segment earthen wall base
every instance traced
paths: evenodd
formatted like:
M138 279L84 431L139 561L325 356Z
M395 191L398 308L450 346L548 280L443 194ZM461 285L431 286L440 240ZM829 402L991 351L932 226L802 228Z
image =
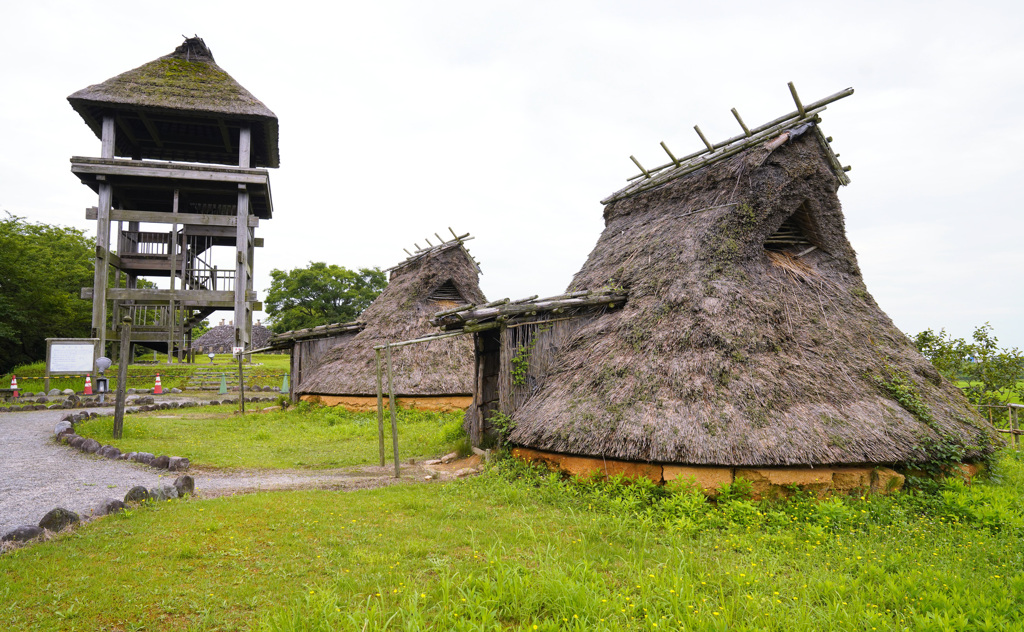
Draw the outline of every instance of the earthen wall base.
M792 467L772 467L760 468L738 467L688 466L629 462L559 454L518 447L511 451L515 457L544 464L551 469L564 472L579 477L607 477L619 475L629 478L645 477L659 484L675 481L679 484L689 484L710 496L717 496L723 486L731 484L740 478L750 483L753 499L784 497L796 491L808 492L820 496L835 493L852 494L875 493L885 494L902 488L906 478L892 469L880 466ZM967 480L977 473L977 468L966 465L959 470Z
M459 410L465 410L471 405L473 400L472 396L424 396L422 397L396 397L396 405L407 409L434 412L453 412ZM314 395L302 395L299 400L317 403L327 406L339 406L354 412L371 412L377 410L377 397ZM385 410L388 406L388 401L385 397L384 403Z

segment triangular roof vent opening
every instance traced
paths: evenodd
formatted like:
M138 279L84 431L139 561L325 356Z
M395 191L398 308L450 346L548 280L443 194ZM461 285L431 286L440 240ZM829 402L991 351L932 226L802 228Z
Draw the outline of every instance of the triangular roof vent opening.
M448 304L452 307L459 305L468 304L468 303L450 279L431 292L428 299L444 304Z
M806 204L802 204L794 213L784 220L779 228L765 240L764 247L766 251L782 252L799 257L818 249L817 241L814 237L815 233L813 222Z

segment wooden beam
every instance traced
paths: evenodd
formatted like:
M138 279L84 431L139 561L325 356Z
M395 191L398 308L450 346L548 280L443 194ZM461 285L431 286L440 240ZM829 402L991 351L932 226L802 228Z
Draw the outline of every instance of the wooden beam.
M108 298L114 300L134 300L139 301L152 300L165 304L170 300L194 301L200 305L215 302L233 301L235 295L234 291L212 290L194 290L140 289L108 288L107 293ZM253 291L247 291L244 297L244 302L253 302L257 300L257 293Z
M139 111L138 115L151 137L151 138L158 148L163 148L163 142L152 120L144 112Z
M227 227L235 228L237 224L237 216L215 215L184 213L171 213L150 211L120 210L111 210L111 219L115 221L134 221L152 223L196 225ZM251 214L248 218L248 225L255 228L259 226L259 218ZM90 212L95 212L95 209L87 209L87 219Z
M120 269L122 265L121 259L117 255L112 253L108 250L97 244L96 249L96 255L97 259L105 259L109 265L112 265L116 268Z
M269 175L265 173L246 173L206 169L197 169L185 167L179 165L157 166L151 163L141 164L132 164L128 161L117 161L121 164L105 164L101 165L73 162L71 171L77 175L117 175L135 177L149 177L246 184L265 185L269 184Z
M231 143L230 134L226 124L223 118L218 118L217 122L221 135L225 150L229 153L232 153L233 148Z
M117 127L125 136L133 147L133 151L138 151L139 142L127 123L124 117L120 115L115 115L115 119Z

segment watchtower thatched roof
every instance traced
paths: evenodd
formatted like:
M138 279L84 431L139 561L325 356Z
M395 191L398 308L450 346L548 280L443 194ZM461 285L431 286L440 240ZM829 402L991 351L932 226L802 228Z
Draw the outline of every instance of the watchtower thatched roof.
M200 37L187 39L171 53L134 69L78 91L67 98L97 136L101 137L103 115L115 115L117 123L116 155L134 158L237 165L239 126L246 125L252 128L251 167L279 167L278 120L273 112L215 63L212 53Z
M295 391L301 395L376 396L377 375L375 346L414 339L436 332L428 321L437 312L457 305L486 302L479 286L479 267L463 244L468 236L464 235L418 251L391 270L388 287L360 314L359 321L366 326L343 344L328 351ZM401 396L466 395L472 393L474 360L472 339L456 337L396 348L392 352L395 394Z
M995 435L968 404L959 390L944 378L915 349L868 294L853 249L847 239L837 189L848 180L811 112L693 170L680 163L643 178L606 200L604 233L567 290L617 291L628 296L624 305L583 323L558 349L552 366L529 398L514 411L510 443L550 452L631 461L698 465L753 466L840 464L893 464L956 457L969 461L991 451Z

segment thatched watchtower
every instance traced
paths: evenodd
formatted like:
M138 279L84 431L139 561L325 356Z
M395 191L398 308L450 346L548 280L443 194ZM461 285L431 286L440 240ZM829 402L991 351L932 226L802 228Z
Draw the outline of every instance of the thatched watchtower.
M507 307L502 329L532 327L533 335L501 338L499 369L521 373L501 380L520 384L498 403L514 425L508 437L522 457L547 460L571 471L627 472L662 480L694 477L708 489L742 476L758 485L781 481L818 489L883 486L874 467L948 460L974 461L992 452L995 436L954 385L943 378L896 327L867 292L853 249L847 239L837 189L849 180L819 125L824 103L801 106L798 111L766 125L691 156L642 173L626 188L603 201L606 230L567 290L601 298L566 335L545 322L563 318L542 307L526 314L518 307ZM468 312L435 320L449 330L480 328L503 317L501 310L486 314Z
M216 310L234 311L233 346L251 348L252 311L260 309L253 288L253 250L263 244L254 234L260 220L270 219L273 211L268 173L263 167L278 168L278 122L275 114L217 65L210 50L199 37L188 38L173 53L68 96L69 102L101 141L100 158L72 157L72 172L98 195L98 205L87 210L87 218L97 220L97 249L94 287L83 289L83 297L93 297L93 335L104 343L119 338L109 321L128 314L133 320L132 341L168 351L168 361L176 349L180 357L189 347L192 328ZM137 287L142 279L155 280L158 289Z
M479 287L480 268L464 245L469 235L454 236L451 240L420 249L391 270L387 288L359 316L360 329L356 334L337 341L336 345L325 353L313 369L308 370L294 389L299 398L359 410L376 410L377 370L375 346L418 338L436 331L428 322L435 312L460 305L485 303L485 299ZM400 404L409 407L439 410L464 409L470 404L473 385L474 359L472 341L457 337L397 348L393 352L394 389Z

